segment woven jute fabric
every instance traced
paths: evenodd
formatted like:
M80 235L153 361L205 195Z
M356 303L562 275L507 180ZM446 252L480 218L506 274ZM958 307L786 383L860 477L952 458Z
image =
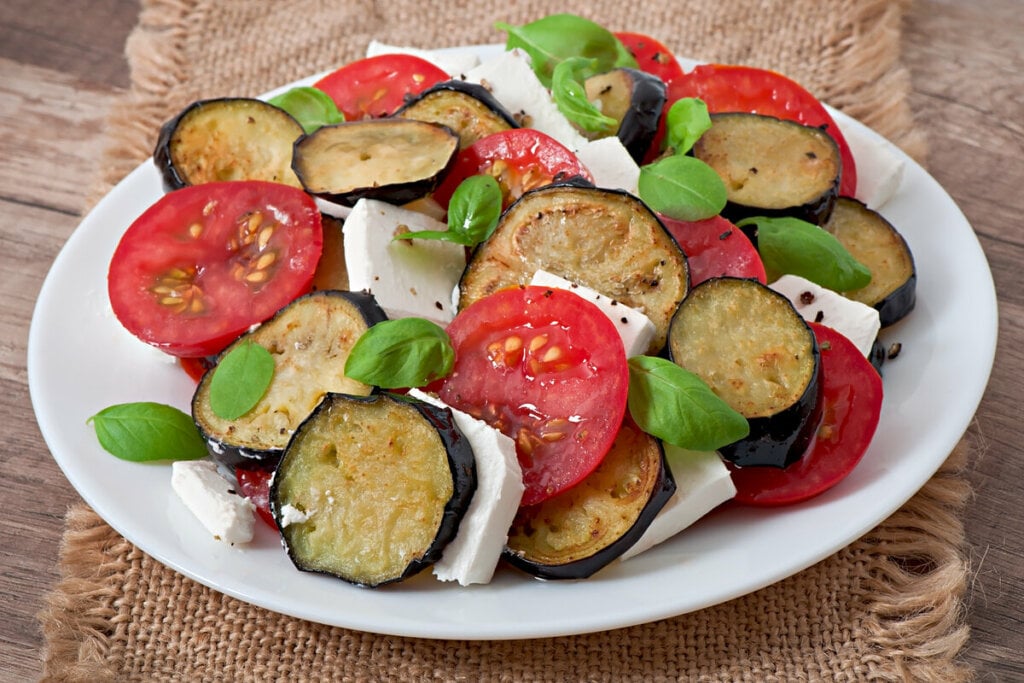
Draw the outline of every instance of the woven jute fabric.
M294 681L429 680L758 681L969 681L972 672L956 659L968 636L962 600L967 575L960 515L969 491L960 471L968 448L963 443L916 496L869 534L807 570L750 595L694 613L629 628L568 637L507 641L450 641L383 636L306 622L260 609L197 584L158 563L115 532L84 504L69 510L61 555L62 579L49 596L40 620L46 638L45 681ZM369 40L424 47L501 42L493 22L523 23L553 12L575 12L615 29L652 33L681 56L770 67L792 76L822 98L878 130L920 161L925 157L924 139L915 131L906 100L910 80L899 62L900 23L906 3L881 0L697 0L639 5L609 1L470 0L446 3L305 0L269 3L260 0L143 0L140 22L127 44L133 85L110 123L110 141L94 200L150 155L159 125L193 99L231 95L252 95L361 56Z

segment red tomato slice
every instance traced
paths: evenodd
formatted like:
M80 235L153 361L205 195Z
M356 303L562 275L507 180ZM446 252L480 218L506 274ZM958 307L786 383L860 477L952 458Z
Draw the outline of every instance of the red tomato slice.
M240 495L248 499L254 504L258 516L273 529L277 530L277 525L270 510L269 497L270 482L273 474L273 470L259 467L251 467L247 468L237 467L235 473Z
M697 66L682 78L674 80L668 94L667 106L681 97L698 97L706 103L710 112L744 112L757 113L795 121L805 125L824 128L838 144L843 163L840 192L844 196L854 196L857 183L856 166L849 146L837 125L822 103L798 83L776 72L752 67L733 65L708 64Z
M503 131L484 137L460 152L453 166L433 196L445 208L460 182L473 175L488 173L497 179L502 190L504 199L503 206L507 207L525 192L561 180L579 176L593 183L593 177L572 151L553 138L535 129L522 128Z
M659 218L686 254L689 266L691 286L695 286L701 282L712 277L727 276L755 279L766 284L766 273L761 257L748 237L730 221L720 216L692 222L683 221L659 215Z
M613 33L634 57L640 70L658 77L669 87L678 78L683 77L684 71L671 50L661 42L654 38L644 34L632 32L618 32Z
M127 229L114 252L108 270L108 291L114 314L129 332L166 352L179 357L214 356L249 327L264 320L298 296L308 291L322 250L321 214L311 197L297 188L263 181L233 181L189 186L164 195Z
M191 357L189 358L179 358L179 364L189 377L198 383L209 368L212 367L212 360L206 357Z
M388 116L396 111L404 102L407 95L415 95L436 84L451 79L446 72L428 61L416 56L397 54L385 54L361 59L343 66L319 80L313 86L329 95L348 121Z
M506 288L476 302L458 314L447 330L457 354L453 372L439 384L438 392L443 401L487 422L515 440L525 486L522 505L536 504L576 484L598 466L611 446L625 414L629 371L623 346L614 324L592 303L569 291L532 286Z
M786 468L762 467L737 468L728 463L737 491L736 502L758 506L779 506L807 500L834 486L849 474L864 455L874 435L880 418L883 394L881 377L864 355L844 336L828 327L812 322L811 326L821 349L821 374L824 408L821 423L808 449L800 459Z

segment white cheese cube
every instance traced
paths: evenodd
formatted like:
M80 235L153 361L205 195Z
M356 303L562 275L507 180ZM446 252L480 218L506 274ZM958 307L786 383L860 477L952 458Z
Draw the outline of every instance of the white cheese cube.
M572 150L580 149L587 141L557 108L548 91L533 72L527 54L518 49L504 52L495 58L484 61L466 74L466 81L483 85L513 115L525 114L529 119L523 122L524 127L536 129L550 136Z
M218 472L215 463L207 460L175 461L172 465L171 485L174 491L192 513L215 538L232 544L251 542L254 532L254 506L252 502L234 492L229 482Z
M585 140L575 151L578 158L591 174L597 188L620 189L636 195L638 191L638 181L641 170L617 136L611 136L591 141Z
M623 342L627 358L646 353L656 333L655 325L645 314L599 293L594 290L569 281L546 271L538 270L531 279L531 285L568 290L597 305L614 324Z
M855 196L869 207L877 210L888 202L899 190L905 167L905 161L898 156L887 141L879 140L864 129L850 125L840 128L854 158L857 171L857 187Z
M521 470L516 454L514 441L499 431L461 411L451 408L456 425L468 440L474 452L477 477L477 489L466 513L460 524L457 536L444 549L442 557L433 567L433 572L440 581L457 581L462 585L487 583L491 580L506 542L508 532L520 503L524 489ZM409 395L437 406L446 406L441 400L414 388Z
M379 201L362 199L356 203L343 225L344 252L350 287L354 291L365 290L371 292L390 318L422 317L444 326L454 317L451 299L452 291L458 282L466 264L464 246L455 243L436 240L393 240L394 236L403 232L426 230L447 230L446 225L424 214Z
M419 57L437 66L454 78L460 77L479 64L480 60L476 52L470 49L451 49L429 50L412 47L390 45L372 39L367 47L366 57L371 57L383 54L404 54Z
M735 497L736 489L728 470L717 453L713 451L708 452L690 451L665 443L666 458L678 488L639 540L619 558L623 560L633 557L669 539L685 529L719 505Z
M874 342L880 330L880 318L877 310L860 302L850 299L796 275L784 275L768 286L774 290L787 297L805 320L818 322L835 330L852 341L865 356L869 356Z

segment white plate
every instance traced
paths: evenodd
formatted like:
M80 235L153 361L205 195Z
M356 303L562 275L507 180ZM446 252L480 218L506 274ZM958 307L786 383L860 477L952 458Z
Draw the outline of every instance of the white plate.
M325 624L396 635L460 639L502 639L557 636L623 627L693 611L738 597L794 574L849 544L901 506L932 476L965 431L981 399L991 369L997 333L996 298L989 268L972 228L948 194L912 160L893 148L906 165L900 189L883 211L908 240L918 267L918 303L913 315L884 334L886 342L902 342L902 354L884 367L884 410L875 440L857 469L837 487L805 504L772 511L732 508L717 511L676 538L625 563L615 563L591 579L573 582L540 582L503 568L491 584L466 588L436 581L428 571L405 583L377 590L361 589L331 578L295 571L274 533L260 523L255 541L246 547L230 547L211 539L172 493L167 464L134 464L118 460L101 449L86 419L110 404L154 399L188 410L193 384L171 360L137 341L119 326L109 309L104 280L109 259L125 227L162 194L160 180L153 163L145 162L113 189L80 224L55 261L41 291L31 326L28 350L29 385L39 426L56 461L87 503L117 531L160 562L216 590L268 609ZM888 144L857 122L836 113L840 125L868 142Z

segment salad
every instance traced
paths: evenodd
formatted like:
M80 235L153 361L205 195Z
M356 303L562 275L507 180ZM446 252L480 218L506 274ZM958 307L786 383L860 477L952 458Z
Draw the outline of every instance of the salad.
M855 159L827 110L798 85L773 72L712 64L687 71L652 37L610 32L576 16L556 15L507 30L509 51L493 61L459 66L455 74L422 55L386 49L271 100L232 98L195 102L163 127L154 156L169 191L126 230L110 263L109 295L116 316L134 336L176 357L198 380L191 416L157 404L112 405L92 418L102 445L126 459L175 460L172 484L212 532L233 543L250 537L254 510L277 530L294 565L369 587L397 582L430 567L440 580L486 583L501 560L539 578L583 578L671 537L719 504L780 505L808 499L841 481L863 455L877 426L882 401L880 330L910 313L914 302L914 263L900 235L869 203L857 199Z

